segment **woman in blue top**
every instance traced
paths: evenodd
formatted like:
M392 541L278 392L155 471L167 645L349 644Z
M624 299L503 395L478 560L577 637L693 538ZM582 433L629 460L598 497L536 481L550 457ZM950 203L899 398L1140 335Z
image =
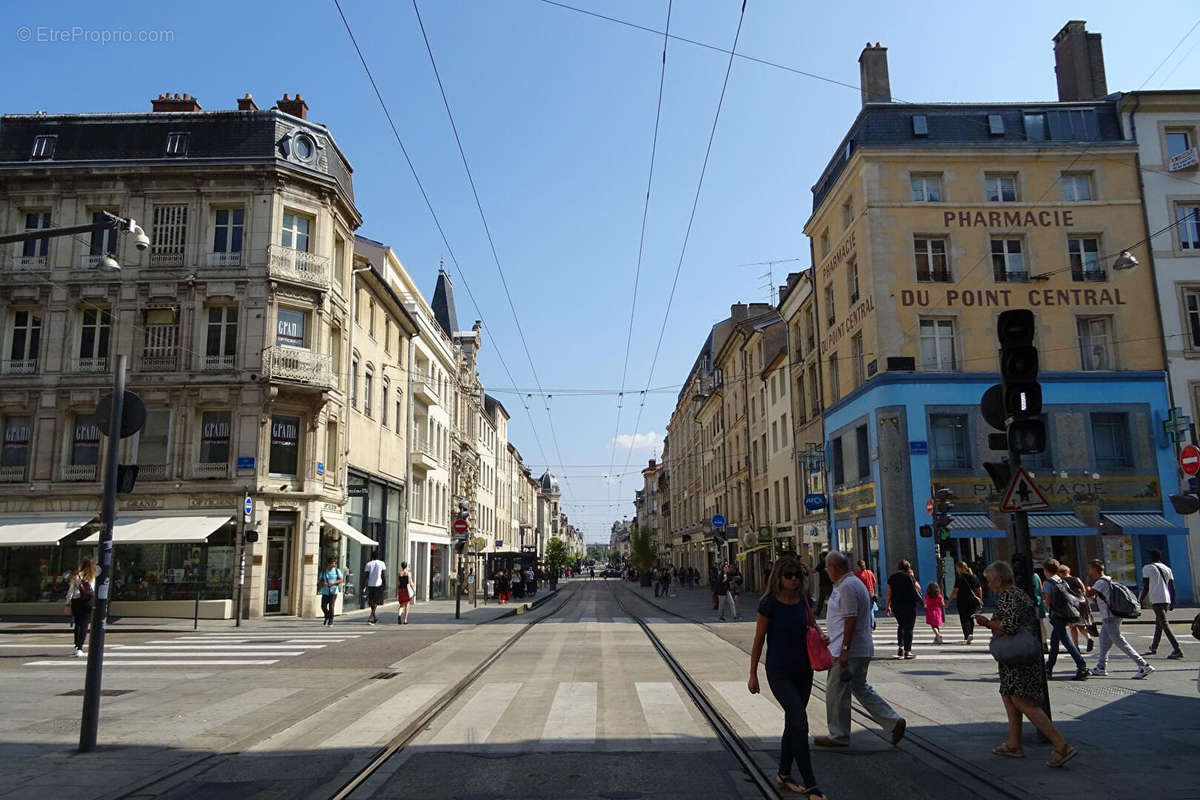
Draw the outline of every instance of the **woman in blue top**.
M337 596L340 592L340 587L344 581L340 570L336 566L336 561L335 557L328 557L325 568L319 576L318 584L321 597L321 606L324 616L323 626L332 626L334 617L334 608Z
M778 560L770 574L767 589L758 607L757 623L751 656L748 690L753 694L759 693L758 665L765 641L767 645L766 672L771 691L784 710L785 720L777 782L779 789L806 796L811 800L824 800L813 772L809 750L807 708L813 684L813 671L808 656L806 636L812 615L807 602L807 572L795 556L785 555ZM797 785L791 778L793 760L799 770L803 786Z

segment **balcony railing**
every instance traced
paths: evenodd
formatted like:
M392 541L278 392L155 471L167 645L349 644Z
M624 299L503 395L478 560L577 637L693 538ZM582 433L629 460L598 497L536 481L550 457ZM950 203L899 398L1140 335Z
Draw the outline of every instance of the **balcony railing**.
M427 402L436 404L439 400L433 384L428 378L418 374L413 377L413 390L416 395Z
M149 260L150 266L155 267L174 267L183 266L184 260L184 253L181 249L171 251L151 253Z
M20 483L25 481L27 468L26 465L15 465L13 466L0 466L0 483Z
M67 482L92 482L98 480L98 465L63 465L60 469L60 480Z
M242 261L241 256L241 252L211 252L207 254L206 263L208 267L218 268L235 267L240 266Z
M47 257L43 255L29 256L22 255L13 257L10 262L10 271L19 273L26 272L38 272L47 270Z
M320 288L327 291L330 287L330 272L329 261L327 257L278 245L269 245L268 251L269 274L273 277Z
M994 277L997 282L1002 282L1025 283L1030 281L1030 273L1027 271L1012 271L994 270Z
M919 270L917 273L917 279L921 282L951 282L950 274L948 269L934 269L932 270Z
M165 464L146 464L139 465L138 474L138 481L162 481L167 480L171 477L169 473L169 465Z
M38 359L15 359L0 362L0 366L4 375L20 376L21 375L33 375L38 373Z
M210 463L200 462L194 465L194 474L196 478L224 478L228 476L229 470L229 466L228 462L218 462Z
M156 372L173 371L177 369L178 357L173 347L170 351L165 352L161 352L157 350L144 352L141 359L141 370L148 372Z
M113 254L85 254L80 256L78 264L78 269L83 270L93 270L97 269L104 258Z
M108 371L108 357L83 357L71 359L69 363L71 372L80 373L104 373Z
M325 389L333 388L331 356L302 348L282 346L266 347L263 352L263 368L264 376L272 380L284 380Z
M232 355L205 355L200 357L200 369L206 371L230 370L235 368L236 364L236 356Z
M1103 282L1107 280L1107 275L1105 270L1101 269L1079 270L1073 269L1071 274L1074 281L1091 282Z

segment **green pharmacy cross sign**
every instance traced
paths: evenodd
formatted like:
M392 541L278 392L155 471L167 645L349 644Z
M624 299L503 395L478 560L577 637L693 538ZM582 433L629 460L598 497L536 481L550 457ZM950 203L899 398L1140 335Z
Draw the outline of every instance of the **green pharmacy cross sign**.
M1189 416L1183 414L1181 407L1174 407L1170 411L1166 419L1162 423L1164 432L1176 443L1184 440L1190 430L1191 424L1191 420Z

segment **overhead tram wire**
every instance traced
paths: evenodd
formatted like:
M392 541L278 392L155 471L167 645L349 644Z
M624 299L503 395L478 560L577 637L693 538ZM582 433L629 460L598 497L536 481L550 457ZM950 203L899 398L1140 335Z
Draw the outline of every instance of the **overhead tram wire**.
M1175 45L1142 83L1137 90L1141 91L1167 62L1171 57L1187 39L1200 25L1200 19L1198 19L1179 40Z
M726 68L719 98L710 132L693 202L670 292L645 388L642 393L634 428L635 435L645 408L646 392L650 386L661 348L692 229L711 152L732 68L735 53L744 21L747 0L743 0L740 10L738 23ZM634 441L631 440L624 469L627 470L632 457Z
M347 32L395 139L398 144L446 249L448 255L461 279L482 326L495 346L497 357L512 385L516 383L499 347L498 340L493 336L461 266L458 262L448 238L410 156L399 134L398 130L350 25L338 0L333 0ZM528 405L521 400L529 417L531 429L544 462L547 458Z
M421 17L417 0L412 0L413 6L435 77L469 183L471 187L475 202L516 328L536 385L543 401L548 420L554 446L559 461L563 461L547 393L541 387L540 379L533 361L493 238L457 127L431 45Z
M624 394L626 384L636 310L636 303L640 280L640 274L644 253L644 246L657 145L657 139L660 125L670 25L673 0L668 0L667 15L664 35L656 109L648 174L641 225L630 314L621 380L621 387L616 399L616 420L610 455L610 471L615 464L617 440L620 434L620 425Z

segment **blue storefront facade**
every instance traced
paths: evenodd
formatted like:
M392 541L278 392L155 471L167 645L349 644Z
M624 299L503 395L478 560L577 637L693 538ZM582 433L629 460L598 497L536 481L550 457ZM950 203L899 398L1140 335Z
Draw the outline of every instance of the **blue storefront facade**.
M999 380L999 374L888 371L877 375L824 411L825 448L831 511L828 545L864 559L882 576L892 573L900 559L910 559L922 584L949 578L950 557L966 560L978 569L995 559L1009 559L1008 515L998 511L1001 498L981 465L1005 455L987 448L988 427L977 410L983 392ZM1157 548L1174 571L1179 598L1186 602L1193 597L1185 524L1167 500L1179 485L1175 446L1161 430L1169 406L1163 375L1160 371L1117 371L1113 372L1052 372L1041 375L1048 432L1048 450L1023 461L1052 505L1049 511L1029 514L1035 559L1056 557L1080 575L1091 558L1102 558L1113 575L1129 585L1138 584L1150 550ZM935 539L919 537L919 526L931 522L925 503L942 486L954 491L954 520L941 564L936 562Z

